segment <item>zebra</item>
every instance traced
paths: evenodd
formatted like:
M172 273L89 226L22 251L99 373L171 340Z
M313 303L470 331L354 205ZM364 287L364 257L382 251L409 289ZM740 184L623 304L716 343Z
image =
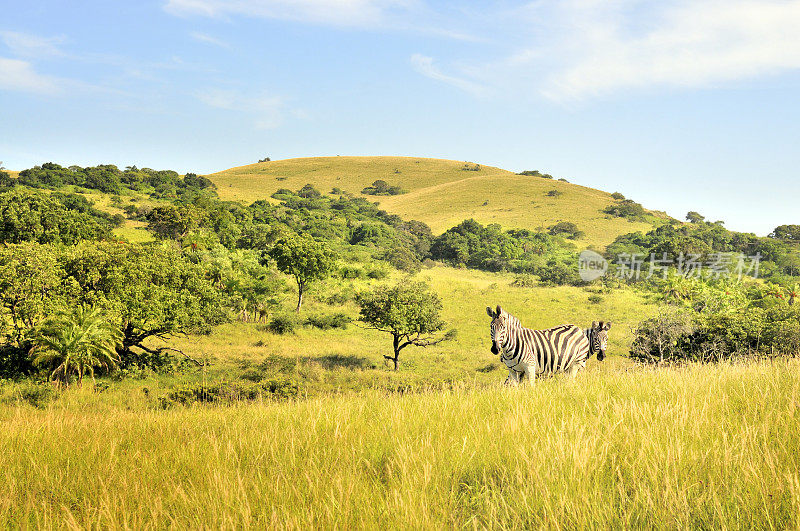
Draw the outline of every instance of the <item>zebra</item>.
M516 385L524 375L531 384L535 379L537 374L552 373L560 371L569 372L574 378L580 370L584 368L587 358L597 351L598 360L603 360L607 346L607 333L611 326L611 322L594 322L591 329L584 330L577 326L568 324L544 330L535 330L524 328L516 317L506 312L498 305L495 311L487 307L487 313L492 319L491 326L492 354L501 354L501 359L510 371L505 383Z

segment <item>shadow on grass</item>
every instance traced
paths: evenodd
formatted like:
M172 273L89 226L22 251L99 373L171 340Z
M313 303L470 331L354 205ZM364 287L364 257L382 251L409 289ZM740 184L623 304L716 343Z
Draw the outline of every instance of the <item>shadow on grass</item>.
M339 368L351 370L358 370L373 369L377 368L377 364L373 361L367 358L353 355L329 354L330 355L316 356L290 357L278 355L272 355L267 357L258 365L258 369L266 373L281 373L285 374L294 372L300 366L316 364L326 370L333 370Z

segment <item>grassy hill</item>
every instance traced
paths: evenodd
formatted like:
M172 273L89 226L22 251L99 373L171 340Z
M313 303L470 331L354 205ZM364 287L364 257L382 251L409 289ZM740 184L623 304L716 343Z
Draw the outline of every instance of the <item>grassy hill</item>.
M602 210L614 202L609 193L565 182L530 176L521 176L503 169L481 165L479 171L468 171L463 168L477 168L476 164L459 161L406 157L317 157L273 161L231 168L208 176L217 186L220 198L248 202L267 198L279 188L298 189L309 182L326 194L336 187L356 195L378 178L403 188L409 193L395 196L366 196L379 202L381 207L406 219L415 219L428 223L437 235L467 218L473 218L482 223L497 223L506 228L546 228L559 221L573 221L586 235L576 242L579 246L592 245L602 249L621 234L650 229L651 223L632 222L604 214ZM654 213L649 221L656 224L666 216ZM546 194L555 189L562 194L552 198Z

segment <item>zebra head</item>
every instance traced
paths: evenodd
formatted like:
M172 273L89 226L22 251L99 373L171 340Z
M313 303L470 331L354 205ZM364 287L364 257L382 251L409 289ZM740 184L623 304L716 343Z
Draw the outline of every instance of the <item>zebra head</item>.
M595 321L589 330L590 354L596 353L598 361L603 361L605 357L605 353L607 349L608 335L608 331L611 327L611 322Z
M498 304L495 312L489 307L486 308L488 316L492 318L490 328L492 344L491 349L492 354L496 355L502 353L502 348L506 341L508 332L507 329L507 320L509 316Z

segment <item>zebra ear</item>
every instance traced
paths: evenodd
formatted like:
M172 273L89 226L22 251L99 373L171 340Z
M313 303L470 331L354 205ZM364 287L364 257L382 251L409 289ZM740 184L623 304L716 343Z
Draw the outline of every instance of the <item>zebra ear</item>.
M606 322L605 325L605 330L609 330L611 327L611 322Z
M496 316L496 315L491 308L487 306L486 310L489 317L493 318L493 320Z
M500 305L498 304L496 308L496 312L498 316L502 314L503 312L503 311Z
M593 321L592 324L592 328L594 329L598 328L598 323L597 321Z

